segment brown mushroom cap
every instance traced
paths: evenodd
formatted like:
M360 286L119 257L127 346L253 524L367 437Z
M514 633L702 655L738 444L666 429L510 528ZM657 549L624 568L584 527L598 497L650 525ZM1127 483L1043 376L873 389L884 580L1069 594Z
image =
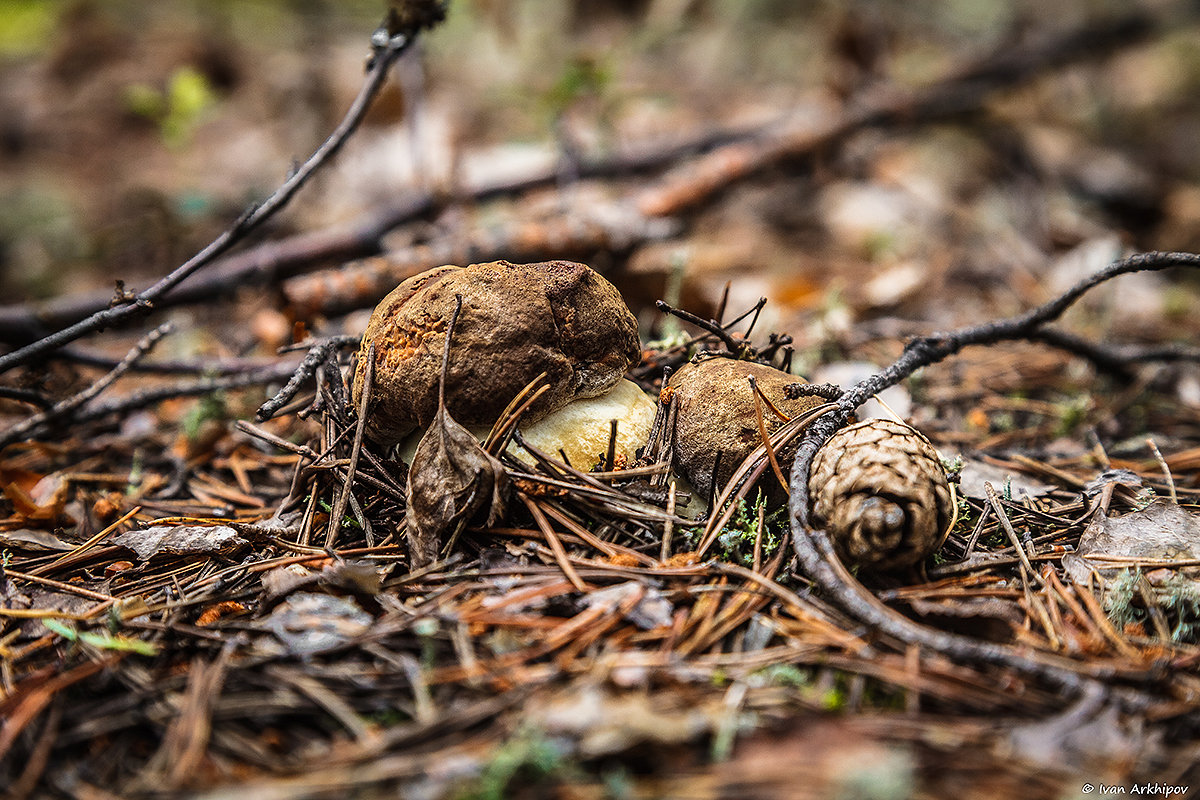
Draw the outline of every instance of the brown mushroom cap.
M356 405L361 397L365 359L370 345L375 345L375 375L367 433L383 445L396 443L413 430L429 425L437 409L438 382L446 325L460 294L464 302L454 334L446 378L446 400L448 412L463 425L491 425L516 394L542 372L547 373L550 389L528 412L524 421L532 422L575 399L599 395L610 389L641 356L636 321L613 285L584 264L560 261L520 265L500 261L461 267L441 266L404 281L377 305L363 337L352 390Z
M784 387L790 384L806 384L805 380L769 366L747 361L718 357L687 364L672 375L669 384L677 409L674 445L677 462L682 472L704 498L711 492L717 453L722 454L715 476L719 491L729 480L739 465L763 441L757 423L755 397L748 378L753 377L764 396L791 418L827 401L818 396L805 394L790 400L784 393ZM782 422L764 403L763 418L768 435L780 426ZM784 494L769 471L761 486L775 486L769 491L777 501ZM777 455L786 474L794 455L794 446Z

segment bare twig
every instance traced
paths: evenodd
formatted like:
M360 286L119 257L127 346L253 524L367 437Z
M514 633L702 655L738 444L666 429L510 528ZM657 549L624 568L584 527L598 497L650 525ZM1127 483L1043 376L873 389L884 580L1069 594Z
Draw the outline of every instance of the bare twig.
M1136 345L1109 345L1088 340L1054 328L1042 328L1031 332L1023 338L1047 344L1091 361L1097 368L1121 378L1128 378L1138 365L1149 362L1161 362L1200 361L1200 348L1176 344L1148 346Z
M95 403L73 415L73 421L77 423L101 419L112 414L122 413L152 406L169 399L207 395L215 392L273 383L288 377L295 369L289 362L252 372L202 379L148 389L105 403Z
M394 33L384 30L382 37L373 37L373 53L363 86L343 119L334 131L302 165L266 200L249 208L221 235L193 257L129 301L94 313L77 323L10 353L0 356L0 373L44 355L91 333L126 322L149 311L162 296L196 272L209 265L282 209L313 175L337 153L361 122L372 101L383 85L392 65L413 43L422 28L416 27ZM430 24L427 19L421 25Z
M1050 302L1015 317L915 339L895 363L847 390L835 408L817 421L806 432L800 444L791 474L790 512L793 548L805 574L856 619L902 642L929 648L955 659L993 664L1038 677L1074 694L1082 691L1096 679L1114 676L1108 668L1054 661L1005 647L925 627L893 611L868 592L841 564L825 531L810 527L808 476L817 449L847 420L851 412L873 395L905 379L917 369L938 362L968 346L1024 338L1061 315L1088 290L1119 275L1178 267L1200 267L1200 254L1150 252L1119 260L1080 282ZM1120 693L1121 702L1134 707L1145 703L1141 694Z
M256 419L261 422L269 419L294 397L305 382L312 379L323 364L337 353L340 348L358 344L360 338L352 336L339 336L321 340L312 345L302 362L296 366L286 385L257 410Z
M121 361L108 373L84 390L56 404L48 410L27 419L0 435L0 448L24 438L33 432L65 418L94 398L110 386L124 374L139 360L147 355L159 340L170 332L172 327L170 323L164 323L139 340Z
M0 398L25 403L43 409L49 409L54 405L52 400L41 393L33 390L4 386L0 386Z
M362 446L368 412L375 367L375 347L373 343L368 350L365 366L365 377L358 412L358 417L346 475L341 491L338 495L331 516L325 543L325 547L331 547L336 539L347 504L352 494L354 481Z

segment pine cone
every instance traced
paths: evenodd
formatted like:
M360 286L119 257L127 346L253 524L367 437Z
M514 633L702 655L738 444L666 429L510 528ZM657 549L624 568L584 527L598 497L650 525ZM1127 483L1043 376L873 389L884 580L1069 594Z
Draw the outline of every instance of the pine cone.
M953 515L952 498L940 458L928 440L912 427L889 420L873 419L838 430L817 452L810 471L809 489L815 525L823 526L831 537L839 557L848 565L857 565L874 570L886 570L916 564L935 551L944 540Z

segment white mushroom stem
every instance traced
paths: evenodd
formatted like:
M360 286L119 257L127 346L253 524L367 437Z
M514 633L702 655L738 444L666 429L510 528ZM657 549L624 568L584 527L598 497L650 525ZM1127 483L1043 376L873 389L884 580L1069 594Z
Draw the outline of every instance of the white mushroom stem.
M520 427L523 437L537 449L561 459L560 449L573 466L586 471L604 459L607 452L613 419L617 421L615 456L617 463L631 463L636 457L636 450L646 444L656 411L656 403L631 381L622 379L609 392L595 397L576 400L527 427ZM400 457L410 464L420 433L409 436L401 445ZM533 461L524 449L514 443L507 448L510 454L527 462ZM469 425L469 430L482 442L490 430L486 427Z

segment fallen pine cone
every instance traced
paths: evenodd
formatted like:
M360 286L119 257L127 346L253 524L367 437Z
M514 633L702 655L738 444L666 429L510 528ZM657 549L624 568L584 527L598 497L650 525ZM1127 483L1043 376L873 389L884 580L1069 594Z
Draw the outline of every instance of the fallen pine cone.
M814 523L828 531L839 556L847 565L856 565L874 570L887 570L917 564L942 546L955 511L950 490L938 453L924 436L910 426L889 420L873 419L838 430L817 452L810 471L809 486Z

